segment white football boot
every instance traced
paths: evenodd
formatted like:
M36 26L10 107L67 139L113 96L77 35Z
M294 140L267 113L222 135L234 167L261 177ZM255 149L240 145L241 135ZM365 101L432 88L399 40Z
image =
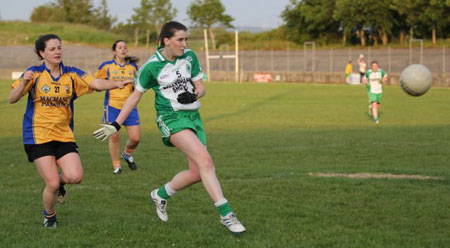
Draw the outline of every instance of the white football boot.
M234 234L239 234L243 233L246 229L245 228L237 218L235 214L232 212L225 216L224 217L220 216L220 222L225 226Z
M162 198L157 194L158 190L159 189L156 189L151 192L150 197L152 201L155 205L156 207L156 211L157 215L161 221L166 222L168 221L168 218L166 210L167 204L167 200Z

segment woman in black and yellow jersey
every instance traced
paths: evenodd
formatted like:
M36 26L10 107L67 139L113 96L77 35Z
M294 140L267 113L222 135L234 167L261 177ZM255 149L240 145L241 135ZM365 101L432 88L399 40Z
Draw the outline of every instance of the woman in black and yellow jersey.
M44 219L44 226L55 228L57 224L54 206L57 199L60 203L64 203L65 197L64 184L79 184L83 177L83 170L73 132L74 122L73 123L74 100L81 96L94 90L98 91L124 87L132 82L129 80L111 81L96 79L92 76L77 68L64 65L62 61L63 52L60 38L53 34L47 34L39 37L35 43L35 51L39 58L44 61L41 65L29 67L13 85L9 98L10 103L17 103L24 95L28 94L28 100L23 121L23 141L29 162L34 162L41 177L46 185L43 191ZM57 171L59 166L61 172Z
M136 170L137 166L131 154L136 148L139 143L141 135L139 115L136 106L127 118L123 124L125 126L128 133L128 138L123 152L120 154L120 133L118 132L111 136L109 140L109 151L114 170L114 174L120 174L122 171L120 157L122 157L128 165L131 170ZM103 62L99 67L95 75L95 78L113 80L133 80L138 70L136 63L138 60L137 58L128 56L128 50L126 42L122 40L118 40L113 43L112 50L114 55L113 59ZM115 121L127 98L133 91L134 87L131 84L121 89L114 89L105 91L104 108L104 113L102 122L111 123Z

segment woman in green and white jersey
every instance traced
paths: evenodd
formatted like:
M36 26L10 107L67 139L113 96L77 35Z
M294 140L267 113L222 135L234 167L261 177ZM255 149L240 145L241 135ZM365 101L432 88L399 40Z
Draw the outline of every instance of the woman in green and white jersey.
M378 67L378 61L371 61L371 68L367 71L364 79L364 83L366 84L368 90L369 102L369 114L373 114L374 121L377 125L379 123L378 112L381 103L382 97L383 87L383 83L387 82L387 76L386 72L382 69Z
M150 193L150 197L156 206L156 212L161 221L166 223L168 219L166 209L168 199L178 191L201 181L219 212L221 223L234 233L241 233L245 231L245 227L240 223L222 192L221 186L215 172L214 164L206 146L206 138L203 124L198 111L201 103L197 100L205 95L205 88L202 80L203 74L199 62L195 53L187 48L187 29L183 24L172 21L167 23L162 27L159 38L160 46L155 53L140 69L135 81L135 90L126 101L116 121L110 124L102 124L102 128L94 132L94 136L101 139L105 139L118 130L131 111L138 103L145 91L152 89L155 93L155 107L157 114L156 122L162 134L163 143L167 146L174 146L185 154L189 168L176 174L169 182L154 190Z

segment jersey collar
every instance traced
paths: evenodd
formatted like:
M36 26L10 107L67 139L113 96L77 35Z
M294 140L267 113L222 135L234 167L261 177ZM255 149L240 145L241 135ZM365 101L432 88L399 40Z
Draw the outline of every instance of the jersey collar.
M158 47L156 53L156 57L157 57L159 61L164 62L162 61L166 61L165 57L162 55L161 51L162 51L164 47L160 46L162 47Z
M54 81L58 81L62 75L66 72L66 68L63 63L62 61L59 66L60 70L60 76L56 78L52 75L50 70L46 67L45 62L44 62L42 66L43 66L43 67L48 73L52 79Z
M165 48L161 46L160 48L159 46L156 52L156 56L159 61L163 62L172 63L170 64L175 64L178 58L179 57L174 57L174 59L175 60L171 61L165 58L161 52L161 51Z
M124 68L127 64L126 60L125 62L126 63L122 65L118 63L117 62L114 58L113 60L112 60L114 64L122 68L123 66Z

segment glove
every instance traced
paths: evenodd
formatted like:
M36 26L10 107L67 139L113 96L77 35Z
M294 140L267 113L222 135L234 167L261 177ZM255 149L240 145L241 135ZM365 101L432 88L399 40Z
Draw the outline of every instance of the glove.
M115 121L113 123L109 124L100 124L101 128L93 132L93 136L97 139L101 139L101 141L103 141L116 132L120 130L121 126Z
M196 96L198 96L194 93L191 93L187 91L184 92L178 95L177 100L179 103L184 104L190 104L196 101Z

